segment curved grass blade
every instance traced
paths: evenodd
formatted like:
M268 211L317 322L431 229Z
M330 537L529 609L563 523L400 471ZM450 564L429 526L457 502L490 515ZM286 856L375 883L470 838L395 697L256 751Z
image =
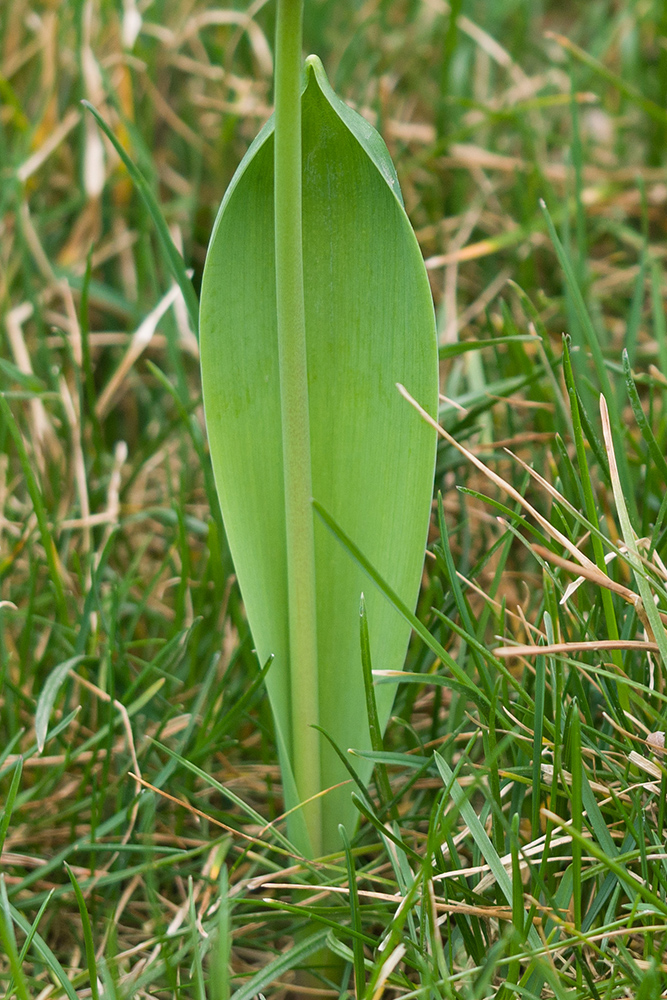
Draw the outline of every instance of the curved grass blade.
M174 279L179 286L184 298L193 330L197 333L199 324L199 305L193 285L187 273L183 259L172 239L159 204L148 182L139 169L133 162L113 132L93 105L86 100L80 101L93 115L98 124L119 155L128 172L154 223L158 237Z
M407 608L415 605L421 578L435 459L435 437L401 401L394 384L406 380L431 414L437 413L437 346L431 294L420 251L404 210L393 165L379 135L335 96L317 59L309 57L301 100L303 184L303 253L310 450L313 495L328 508L349 537L357 540ZM274 231L274 122L270 120L252 145L225 194L211 240L202 286L201 325L202 382L212 459L224 522L255 644L262 663L273 653L276 659L267 679L289 811L305 797L295 781L294 762L308 743L310 724L319 724L339 746L370 749L358 629L358 596L363 587L363 571L342 551L321 522L314 522L318 696L319 719L296 718L292 707L285 495L276 303ZM367 597L372 662L397 670L402 666L411 630L375 592ZM352 832L357 817L347 789L330 791L322 800L323 851L337 850L340 821ZM332 749L321 743L321 788L330 788L346 777ZM385 727L395 693L390 686L377 691L379 726ZM297 810L290 821L290 838L305 852L311 849ZM370 779L371 763L363 762L363 781Z
M86 657L82 655L77 655L63 662L52 670L43 687L38 699L35 714L35 737L39 755L43 752L48 730L49 719L59 691L72 669Z
M623 366L626 387L634 415L643 437L649 449L652 458L663 480L663 484L667 487L667 463L654 435L643 409L632 374L632 370L627 349L624 349L622 354Z
M309 936L287 952L279 956L259 971L233 994L231 1000L251 1000L272 983L322 948L329 934L329 928L325 927Z

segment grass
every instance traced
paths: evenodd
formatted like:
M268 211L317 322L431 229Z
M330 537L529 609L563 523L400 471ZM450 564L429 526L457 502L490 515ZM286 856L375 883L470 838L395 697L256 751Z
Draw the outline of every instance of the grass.
M0 363L0 845L0 991L10 997L275 997L286 990L396 997L658 998L666 989L667 858L664 852L667 606L665 187L667 58L665 14L659 4L497 5L445 4L306 4L306 46L321 55L338 91L375 121L389 144L432 281L441 338L441 439L424 584L405 670L388 676L374 663L376 682L399 685L393 718L381 748L373 749L374 782L355 789L362 820L358 833L334 855L304 864L286 839L271 719L248 632L225 541L203 432L196 338L152 219L116 154L77 102L90 99L144 175L198 288L214 213L236 165L269 110L273 9L255 4L253 27L236 11L157 2L142 11L143 29L128 49L133 4L37 6L14 0L0 8L0 294L3 347ZM293 983L296 968L313 966L324 945L341 957L342 982Z

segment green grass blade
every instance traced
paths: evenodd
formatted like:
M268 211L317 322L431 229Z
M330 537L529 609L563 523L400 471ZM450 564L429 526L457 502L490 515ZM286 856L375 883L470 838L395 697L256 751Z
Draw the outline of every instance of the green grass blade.
M624 349L622 355L623 365L626 387L634 415L642 435L649 449L652 458L662 479L663 486L667 487L667 462L656 440L643 409L633 377L628 351Z
M646 617L650 625L655 641L658 645L663 665L663 671L667 671L667 632L654 602L653 596L646 572L641 564L637 543L637 537L633 529L616 463L616 454L612 435L612 431L604 395L600 395L600 406L605 444L609 460L613 494L624 540L629 554L635 561L633 569Z
M0 854L1 854L7 832L11 821L12 813L21 778L23 766L23 757L19 755L19 758L14 766L14 771L8 792L4 804L2 814L0 818Z
M531 814L531 823L533 840L540 836L540 819L542 767L542 748L544 721L545 689L545 660L543 656L537 656L535 666L534 709L533 736L532 783Z
M88 100L82 100L82 104L91 112L100 127L117 152L125 166L155 226L158 237L174 279L180 288L184 298L192 328L197 335L199 327L199 304L191 281L187 273L183 259L172 239L167 225L158 202L147 180L129 156L113 132L93 105Z
M381 592L426 644L443 662L451 671L454 677L471 698L488 706L489 702L484 693L465 673L451 656L411 611L383 578L361 551L345 533L319 502L314 499L313 506L328 528L350 555L364 570L373 581ZM391 673L397 676L402 672L392 671ZM442 683L446 684L447 680L442 677ZM408 679L404 676L400 679Z
M667 121L667 113L663 107L646 97L631 83L618 74L612 71L596 58L568 38L552 32L548 32L549 37L553 38L581 63L589 68L607 82L611 84L631 102L637 106L656 122L664 125Z
M326 941L330 929L327 927L312 934L289 950L269 963L232 994L231 1000L250 1000L272 983L277 980L287 972L299 965L322 948Z
M229 969L232 942L231 909L228 896L229 888L227 867L223 860L220 871L219 890L220 901L218 910L216 936L212 947L211 968L210 977L212 1000L229 1000L230 994L230 982Z
M39 696L35 712L35 736L38 752L42 754L45 744L49 722L52 710L61 687L66 680L71 670L86 657L82 654L69 659L55 667L49 675Z
M42 918L56 890L52 889L43 900L28 932L20 953L18 957L19 966L22 967L37 931Z
M363 593L360 600L360 635L361 655L371 747L373 751L381 753L384 749L382 730L378 715L375 693L366 607ZM381 800L381 806L385 809L392 799L391 788L386 767L382 761L376 765L377 787Z
M570 727L570 765L572 778L571 785L571 812L573 828L581 833L583 828L582 811L582 798L583 766L581 754L581 735L579 711L575 698L572 703L573 709ZM574 926L577 931L581 930L582 918L582 856L581 843L574 840L572 844L573 902Z
M592 355L596 371L603 394L608 400L613 427L620 433L622 426L616 400L612 390L605 361L597 334L592 322L569 257L557 234L545 203L541 202L542 209L556 254L564 274L568 290L572 298L576 312L584 334L586 344ZM622 479L630 503L634 505L633 493L630 488L631 481L625 453L622 452L619 460Z
M347 832L344 826L340 825L339 832L344 846L348 878L349 900L352 928L355 933L353 940L353 956L355 987L357 998L362 998L365 993L365 971L363 942L361 938L362 928L359 898L354 861Z
M667 904L657 895L640 881L633 877L621 861L610 857L596 844L576 829L571 824L549 810L544 810L545 817L549 819L553 824L571 835L573 841L577 841L585 852L591 855L609 871L613 873L626 888L631 898L637 895L652 906L662 917L667 917Z
M202 941L199 930L194 902L193 883L191 876L188 880L188 909L192 950L192 962L194 986L194 1000L207 1000L202 957Z
M438 350L438 355L440 360L454 358L471 351L476 351L488 348L495 348L503 345L522 342L530 342L534 343L540 339L531 334L516 334L514 335L501 336L486 340L469 340L458 342L453 344L441 345Z
M18 956L11 911L6 889L4 875L0 874L0 941L9 964L16 994L19 1000L30 1000L30 997ZM8 991L7 998L11 995Z
M599 520L585 450L582 426L581 402L577 393L570 355L569 338L563 337L563 371L570 401L573 431L586 514L588 519L595 529L599 529ZM603 587L601 595L609 639L616 640L620 636L611 594ZM596 565L601 571L606 573L606 566L602 541L595 532L591 536ZM620 651L614 650L612 654L612 660L620 670L624 669ZM620 697L625 703L623 708L630 708L626 692L621 690ZM609 471L607 456L603 456L608 477Z
M17 451L37 520L42 542L45 552L50 575L54 588L59 622L66 625L68 619L67 606L55 542L50 528L42 495L23 441L22 435L9 406L4 396L0 394L0 411Z
M77 880L70 866L65 861L64 865L73 888L81 918L89 980L91 993L93 1000L100 1000L98 981L98 976L92 928L84 897Z
M442 755L436 752L434 756L440 774L467 826L476 845L491 870L502 893L510 906L513 906L513 890L511 880L484 828L460 784L454 779L454 774ZM532 947L539 947L539 938L535 929L531 928L528 935L528 939Z

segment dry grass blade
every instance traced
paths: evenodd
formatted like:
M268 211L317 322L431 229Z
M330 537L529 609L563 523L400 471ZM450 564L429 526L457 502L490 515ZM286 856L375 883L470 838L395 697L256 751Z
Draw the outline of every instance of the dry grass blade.
M417 410L425 421L437 430L438 434L465 457L491 481L503 491L522 506L552 538L565 548L583 567L596 572L600 572L592 561L586 556L564 535L557 529L538 511L509 483L483 463L477 456L462 445L430 416L399 382L397 387L402 396Z
M494 655L502 657L565 654L589 651L595 652L616 649L658 652L659 648L656 643L637 640L597 640L593 641L556 643L541 645L529 645L503 646L494 649Z
M596 566L581 566L556 554L542 545L532 544L531 547L538 556L570 572L578 577L582 577L608 589L620 595L629 603L634 605L640 599L638 594L623 585L618 583L605 574Z

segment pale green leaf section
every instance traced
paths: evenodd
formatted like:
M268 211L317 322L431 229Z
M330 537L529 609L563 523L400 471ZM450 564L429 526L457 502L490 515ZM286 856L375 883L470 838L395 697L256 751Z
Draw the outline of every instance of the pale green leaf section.
M380 136L332 93L318 59L309 57L302 100L304 276L313 493L411 609L417 601L427 533L435 458L435 434L395 389L399 381L435 418L437 411L437 346L431 295L419 248L403 207L395 172ZM273 126L271 120L255 140L224 197L210 244L201 294L201 358L205 408L213 464L227 535L260 662L276 657L266 680L278 735L287 809L299 803L289 763L299 751L298 730L290 716L289 649L280 403L276 325L273 211ZM315 526L320 724L341 748L370 749L359 641L359 596L365 586L372 659L375 669L402 669L410 628L379 592L370 592L362 571L317 519ZM340 850L339 822L352 833L356 819L348 784L323 796L323 843L325 851ZM327 789L349 777L324 739L322 743L322 789ZM376 688L380 723L386 725L395 691L390 686ZM290 822L290 836L303 851L310 849L297 811ZM364 781L370 777L371 762L358 762Z

